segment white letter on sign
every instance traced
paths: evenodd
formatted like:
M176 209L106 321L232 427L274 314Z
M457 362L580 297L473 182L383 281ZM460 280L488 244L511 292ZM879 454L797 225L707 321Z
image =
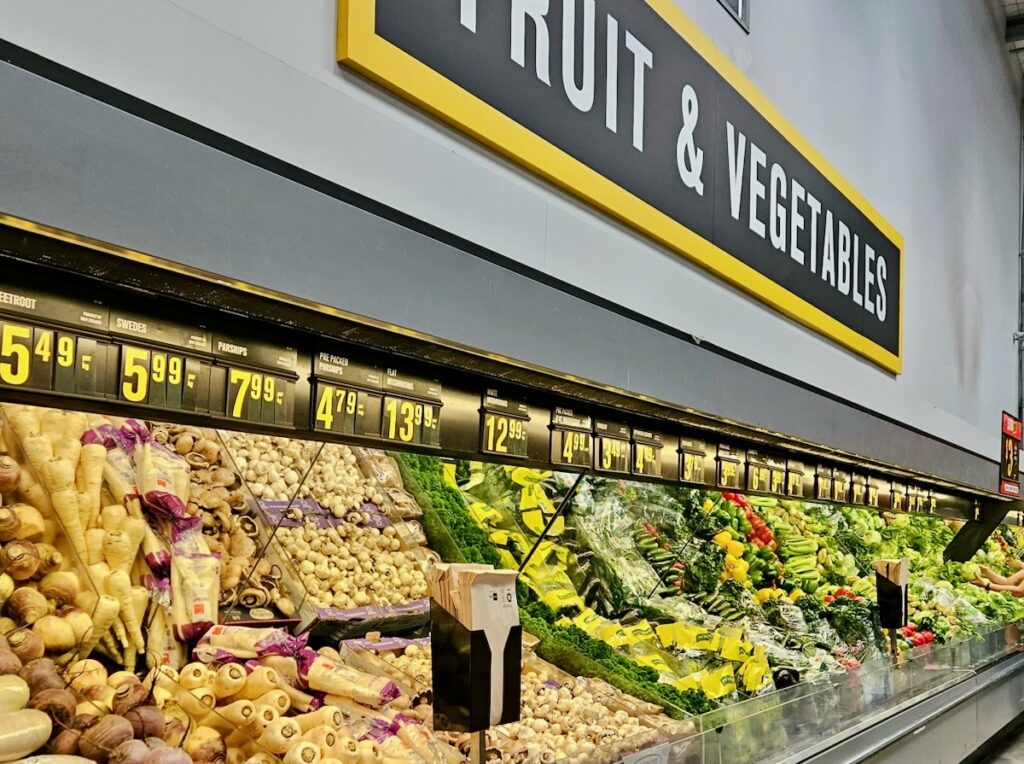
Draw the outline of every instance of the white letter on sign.
M548 0L511 0L511 59L525 68L526 18L527 14L533 20L536 32L536 73L538 78L546 84L550 85L549 64L549 37L545 16L549 9Z
M589 112L593 106L594 100L595 66L595 0L583 0L584 8L583 35L583 66L582 85L577 86L576 79L576 10L577 0L563 0L562 80L566 94L573 106L582 112Z
M645 85L646 69L653 69L653 53L635 37L630 32L625 31L625 46L634 56L633 119L633 146L640 151L644 150Z
M460 20L461 24L472 32L476 33L477 8L477 4L476 0L460 0L461 4L460 11Z

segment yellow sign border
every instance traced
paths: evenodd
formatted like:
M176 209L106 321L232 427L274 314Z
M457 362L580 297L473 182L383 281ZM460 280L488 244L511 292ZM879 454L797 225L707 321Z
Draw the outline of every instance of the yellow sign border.
M847 198L898 247L900 253L899 352L895 354L835 319L629 192L433 70L375 33L376 0L338 0L337 58L340 63L355 70L552 183L638 231L796 321L897 375L902 371L903 339L904 243L898 232L809 144L750 81L714 45L670 0L644 0Z

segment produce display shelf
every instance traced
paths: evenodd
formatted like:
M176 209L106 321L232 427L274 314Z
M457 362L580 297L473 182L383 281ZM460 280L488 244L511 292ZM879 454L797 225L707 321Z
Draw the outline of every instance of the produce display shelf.
M803 685L779 693L772 699L749 701L700 718L701 733L688 740L674 742L671 760L702 764L748 761L763 764L794 764L801 762L832 764L860 761L960 761L980 747L1021 712L1020 699L1024 693L1024 654L1017 625L995 629L975 639L918 650L894 666L886 658L830 682ZM994 701L992 695L1009 690L1013 703ZM754 740L750 734L753 727L772 730Z

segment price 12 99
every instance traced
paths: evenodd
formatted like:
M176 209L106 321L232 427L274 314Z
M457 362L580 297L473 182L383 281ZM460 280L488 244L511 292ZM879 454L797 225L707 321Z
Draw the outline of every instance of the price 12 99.
M482 451L491 454L523 458L527 457L527 439L526 420L501 414L485 411L483 416Z

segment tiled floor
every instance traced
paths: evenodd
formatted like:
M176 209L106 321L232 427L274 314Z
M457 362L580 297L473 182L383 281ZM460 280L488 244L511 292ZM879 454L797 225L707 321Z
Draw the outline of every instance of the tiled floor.
M1018 733L1001 747L993 751L990 757L985 760L986 764L1024 764L1024 731Z

